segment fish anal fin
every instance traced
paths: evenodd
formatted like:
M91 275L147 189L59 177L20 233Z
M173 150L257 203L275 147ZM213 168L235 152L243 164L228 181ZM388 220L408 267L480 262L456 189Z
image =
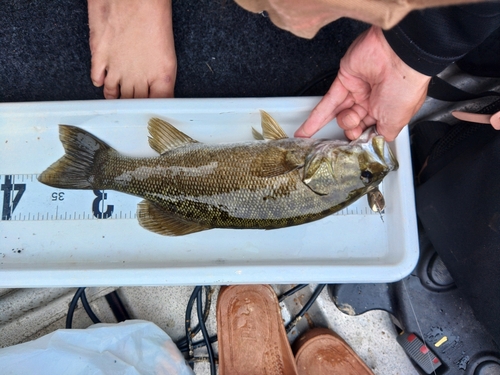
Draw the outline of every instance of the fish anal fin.
M143 200L138 204L137 213L139 223L142 227L155 233L167 236L180 236L189 234L209 229L208 227L183 219L169 212L163 210L155 205L151 201Z
M198 142L177 129L174 126L167 122L158 118L151 118L148 123L149 139L148 137L149 144L154 150L161 154L169 150L191 143L198 143Z
M302 166L302 164L293 151L286 150L279 147L273 147L275 148L270 148L260 154L253 162L251 168L251 173L255 176L268 178L286 174Z
M288 138L287 134L283 130L279 124L266 112L260 109L261 117L261 124L263 132L262 135L264 139L271 140L285 139Z

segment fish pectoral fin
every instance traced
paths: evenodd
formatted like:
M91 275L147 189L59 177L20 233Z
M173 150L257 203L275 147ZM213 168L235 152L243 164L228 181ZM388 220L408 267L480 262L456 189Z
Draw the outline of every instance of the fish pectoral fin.
M260 109L261 117L261 124L263 132L262 135L264 139L269 140L273 140L284 139L288 138L287 134L283 130L279 124L266 112ZM255 138L255 133L254 136Z
M311 190L317 194L321 195L325 195L329 194L332 190L335 184L335 180L333 176L331 163L328 159L324 158L313 158L312 160L308 160L304 168L304 172L303 181Z
M198 143L197 141L191 138L174 127L174 126L167 122L158 118L151 118L148 122L148 127L149 135L148 139L150 147L159 153L162 154L169 150L191 143Z
M143 228L162 235L169 236L180 236L197 232L209 229L208 227L183 219L169 212L163 210L147 200L143 200L138 205L138 209L137 213L139 223Z
M302 166L302 165L296 156L291 152L278 147L267 149L254 159L251 166L251 174L258 177L266 177L264 178L274 177L288 173Z

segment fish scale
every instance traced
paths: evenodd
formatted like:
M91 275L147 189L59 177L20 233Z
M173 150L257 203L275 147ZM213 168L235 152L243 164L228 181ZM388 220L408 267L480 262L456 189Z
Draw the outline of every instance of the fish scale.
M292 216L297 216L295 212L303 212L310 201L317 205L323 202L311 199L317 195L301 182L300 170L296 170L286 174L270 177L256 176L249 172L252 168L252 163L259 154L259 147L254 147L251 153L246 145L209 146L197 144L190 144L165 153L159 158L130 159L117 155L108 161L104 173L96 174L94 184L104 189L115 190L143 197L169 210L177 208L177 212L185 216L212 226L223 226L228 227L245 225L245 221L231 222L224 222L223 217L229 220L243 219L248 220L276 220L282 218L284 205ZM310 140L299 141L306 147ZM277 146L264 144L260 148ZM248 203L241 207L242 200ZM280 143L290 143L289 139ZM129 177L123 181L124 174ZM180 200L185 203L179 205Z

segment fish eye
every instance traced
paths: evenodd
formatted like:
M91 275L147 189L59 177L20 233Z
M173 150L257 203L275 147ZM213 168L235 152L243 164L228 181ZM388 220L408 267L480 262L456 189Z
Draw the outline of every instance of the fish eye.
M370 183L373 177L373 175L370 171L366 170L361 172L361 180L365 183Z

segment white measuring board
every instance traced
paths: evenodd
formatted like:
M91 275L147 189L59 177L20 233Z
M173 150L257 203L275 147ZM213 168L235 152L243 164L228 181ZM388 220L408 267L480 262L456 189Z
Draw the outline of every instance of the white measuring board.
M147 142L147 121L154 116L163 118L197 141L209 143L245 141L252 139L251 126L260 129L260 109L264 109L274 117L291 136L317 102L318 98L265 98L259 99L166 99L0 104L0 198L2 213L0 224L0 287L57 286L219 284L228 283L371 282L398 280L409 273L417 262L418 249L408 136L406 129L391 146L402 168L387 177L381 186L387 205L384 221L370 210L365 197L338 213L319 221L294 227L275 230L239 230L215 229L179 237L166 237L144 230L136 221L136 207L141 198L113 191L56 189L39 183L36 176L64 154L58 135L58 124L76 125L87 130L124 154L135 156L154 156ZM343 138L343 132L332 122L316 136L324 138Z

